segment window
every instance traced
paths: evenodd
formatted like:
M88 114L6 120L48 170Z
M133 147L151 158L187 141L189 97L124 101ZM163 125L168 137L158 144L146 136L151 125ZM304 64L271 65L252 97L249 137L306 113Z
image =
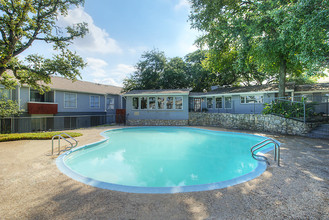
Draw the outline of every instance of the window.
M183 98L182 97L175 97L175 109L181 109L184 107L182 106Z
M324 103L329 102L329 93L327 94L323 94L321 98L321 102Z
M31 88L30 93L30 101L33 102L44 102L44 94L41 95L37 90L32 90Z
M100 96L91 95L90 98L90 108L100 108Z
M77 94L75 93L64 93L64 108L77 108Z
M216 108L222 108L222 97L217 97L216 100Z
M141 97L141 109L147 109L147 97Z
M10 90L2 88L0 88L0 98L6 99L10 99Z
M163 97L158 97L158 109L164 109L165 107L165 98Z
M263 103L263 96L259 95L251 95L249 96L241 96L241 104L256 103Z
M161 110L166 110L164 109L170 110L177 109L175 110L183 109L183 97L180 96L176 97L155 96L151 97L136 97L132 98L132 109L136 110L136 109Z
M212 109L213 107L212 99L213 100L212 98L207 98L207 108Z
M54 91L46 92L44 94L40 94L39 91L31 89L30 92L30 101L33 102L54 102Z
M156 98L154 97L149 97L149 109L156 109Z
M134 97L133 100L133 109L139 109L139 98L138 97Z
M167 109L173 109L173 97L167 97L167 104L166 102Z
M232 108L232 98L230 97L225 97L225 108L228 109Z
M107 110L114 110L114 106L115 108L114 103L114 98L112 97L107 97Z

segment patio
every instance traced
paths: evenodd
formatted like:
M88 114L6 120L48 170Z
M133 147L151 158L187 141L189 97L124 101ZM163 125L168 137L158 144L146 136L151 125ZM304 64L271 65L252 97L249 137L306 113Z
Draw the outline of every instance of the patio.
M30 140L0 143L0 216L4 219L125 219L263 219L284 219L288 218L305 219L329 219L329 141L295 136L288 136L238 131L271 137L281 142L281 167L277 167L272 159L272 152L269 153L271 165L261 176L248 182L223 189L199 192L172 194L136 194L119 192L95 188L76 181L61 173L57 168L55 162L55 157L49 156L51 149L51 140L30 141ZM103 139L100 132L116 127L99 127L88 129L79 129L83 136L77 138L80 146ZM207 129L220 130L226 130L209 126Z

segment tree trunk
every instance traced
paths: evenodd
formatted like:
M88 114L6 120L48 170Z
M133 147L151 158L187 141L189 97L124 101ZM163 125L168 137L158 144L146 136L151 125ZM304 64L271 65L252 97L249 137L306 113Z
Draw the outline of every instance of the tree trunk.
M285 59L282 59L280 68L279 79L279 97L282 98L285 96L285 91L286 77L287 63Z

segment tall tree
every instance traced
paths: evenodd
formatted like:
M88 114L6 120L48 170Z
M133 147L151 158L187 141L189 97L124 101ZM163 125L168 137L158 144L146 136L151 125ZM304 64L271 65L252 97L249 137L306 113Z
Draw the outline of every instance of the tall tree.
M178 57L173 57L166 65L164 71L160 79L161 87L161 88L170 89L177 89L188 88L190 83L190 79L188 74L187 73L187 68L186 64L182 58Z
M77 24L72 27L61 28L56 25L56 20L59 15L66 15L70 6L82 6L85 0L1 0L0 9L0 31L1 35L0 42L0 83L8 87L15 85L17 81L22 84L26 84L42 92L48 88L46 84L50 83L51 79L50 76L54 74L61 75L70 79L76 79L80 74L80 69L86 65L80 56L68 49L73 39L84 36L87 31L87 23L81 23ZM24 60L19 60L18 55L27 50L35 41L42 41L52 44L56 54L50 59L37 54L28 55ZM14 76L8 74L8 69Z
M192 21L192 26L205 32L201 42L206 44L210 50L220 54L227 48L234 48L237 52L237 56L247 56L247 60L251 60L256 65L257 71L264 72L270 76L274 75L278 78L279 84L279 96L284 96L285 92L285 83L288 74L293 75L300 75L305 72L311 75L315 75L324 69L328 67L329 42L329 21L328 17L329 11L329 4L328 0L301 0L285 1L279 0L257 1L247 1L243 0L229 1L195 0L191 0L192 6L192 11L189 19Z
M205 51L199 50L197 50L191 53L190 53L185 56L185 60L187 67L187 74L189 75L190 81L190 86L194 92L202 92L205 88L208 92L209 91L211 86L214 85L218 85L218 78L216 73L208 70L211 68L207 69L203 67L202 62L202 61L206 59L206 55Z
M167 59L164 53L155 49L153 50L144 52L141 57L141 59L136 65L136 71L129 77L125 79L123 83L124 85L124 91L129 91L135 89L143 90L152 89L160 89L161 85L160 78L162 77L167 61Z

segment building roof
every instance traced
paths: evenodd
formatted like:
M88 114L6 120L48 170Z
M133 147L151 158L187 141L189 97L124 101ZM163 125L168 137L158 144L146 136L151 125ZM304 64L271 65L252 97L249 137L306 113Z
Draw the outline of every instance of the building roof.
M295 92L299 92L312 91L329 91L329 83L316 83L318 84L313 84L297 85L295 87Z
M156 90L133 90L128 92L123 95L125 96L129 96L146 95L188 95L190 91L190 89L160 89Z
M90 82L78 80L74 81L60 77L55 76L51 77L51 82L52 83L47 85L53 90L71 91L74 92L90 93L97 94L112 94L117 95L121 94L121 92L122 88L114 86Z
M269 93L278 92L279 88L278 89L278 84L269 84L267 85L259 85L240 87L226 87L218 88L218 89L207 92L191 92L190 95L193 96L203 96L219 94L234 94L253 93L261 93L259 92ZM286 89L286 91L294 91L294 84L287 84Z
M57 76L51 76L51 83L46 85L48 86L53 90L69 91L74 92L90 93L95 94L109 94L118 95L122 94L122 87L119 87L115 86L96 83L79 80L72 81L72 80ZM7 73L12 76L14 76L12 72L8 70ZM23 85L26 86L28 85Z

